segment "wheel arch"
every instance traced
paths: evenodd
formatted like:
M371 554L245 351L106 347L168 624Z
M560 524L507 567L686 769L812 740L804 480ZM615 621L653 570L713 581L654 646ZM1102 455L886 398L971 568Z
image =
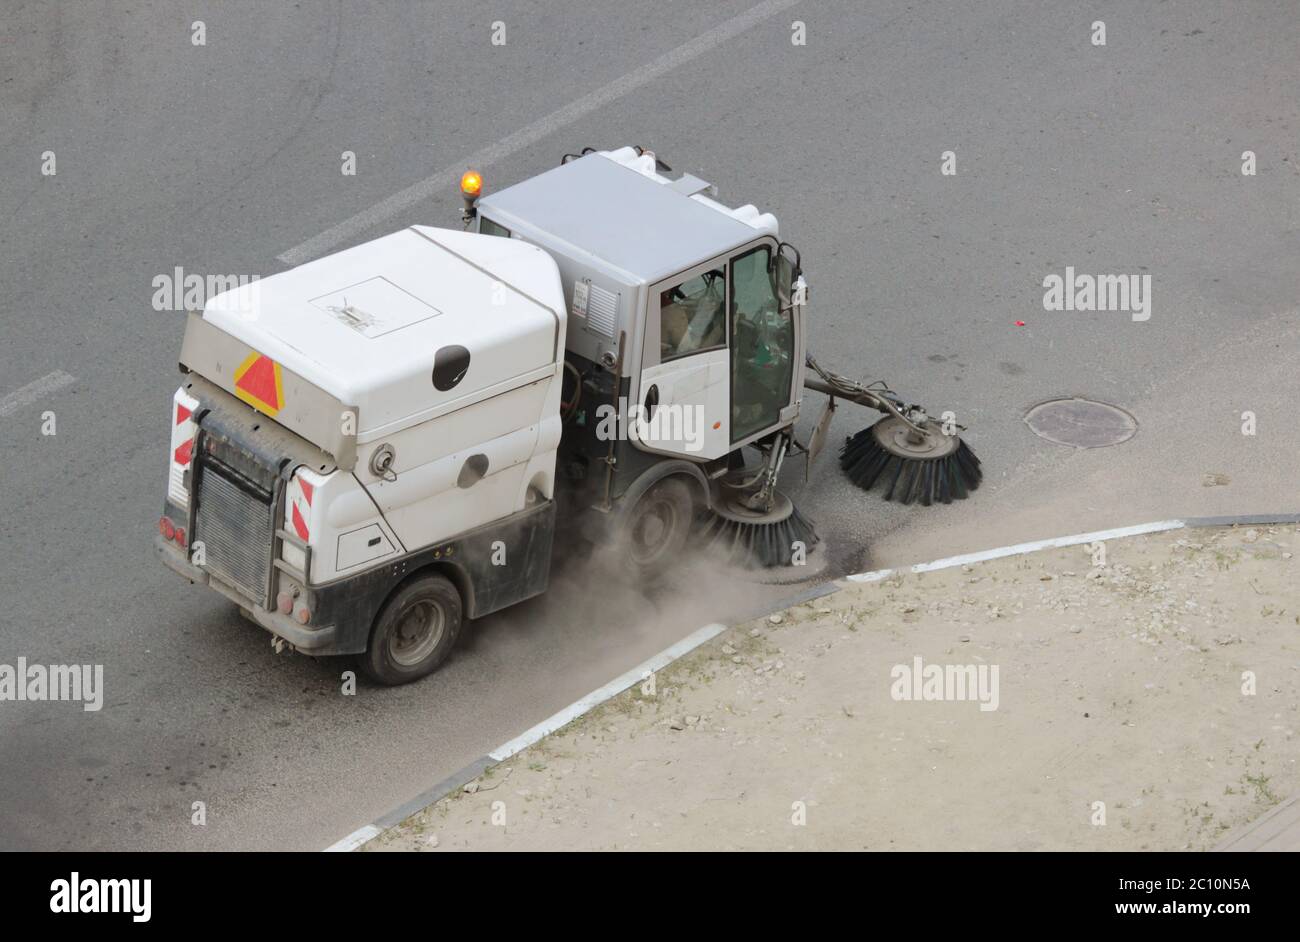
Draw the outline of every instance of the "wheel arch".
M390 600L412 582L430 575L442 575L449 580L460 596L464 619L473 618L474 604L473 582L462 566L455 562L444 560L426 562L393 583L373 613L367 636L373 633L375 625Z
M711 505L711 498L708 480L699 466L686 460L673 459L660 462L643 471L628 487L619 499L620 506L618 515L620 519L631 510L645 493L658 482L672 476L680 476L690 481L697 500L698 509L709 509Z

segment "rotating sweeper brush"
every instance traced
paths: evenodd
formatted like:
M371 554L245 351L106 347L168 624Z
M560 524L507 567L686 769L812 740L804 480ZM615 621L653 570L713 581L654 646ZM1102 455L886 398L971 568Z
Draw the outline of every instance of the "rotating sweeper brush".
M884 419L848 438L840 453L841 468L855 484L867 491L880 482L885 500L928 505L962 499L978 487L982 477L979 459L956 432L963 427L946 417L944 421L934 419L918 406L906 406L883 384L863 385L820 367L810 356L806 364L819 378L807 378L804 386L832 397L815 431L810 451L815 454L820 447L819 437L824 439L836 396L886 413Z
M713 508L703 528L702 539L709 550L717 553L730 564L746 568L771 568L794 565L801 551L804 555L820 541L813 526L795 507L789 497L779 492L774 492L773 506L769 511L749 507L739 500L729 500Z
M804 386L830 397L806 448L795 442L788 428L755 446L765 456L761 467L736 469L719 481L719 490L701 530L702 542L732 564L750 569L767 570L804 565L809 551L820 542L815 527L775 485L784 459L791 449L805 452L810 462L823 448L838 397L886 413L882 419L847 439L840 456L841 467L855 484L867 491L880 483L885 500L928 505L962 499L979 486L982 476L979 459L957 433L962 427L945 414L943 422L929 416L920 406L906 405L882 383L865 385L822 368L809 356Z
M776 479L793 438L787 432L779 432L769 442L754 445L764 456L764 463L758 468L737 468L719 481L718 493L701 529L701 540L708 549L729 564L748 569L772 569L780 567L806 565L808 552L820 541L813 524L799 512L789 497L776 489Z
M851 480L866 491L881 481L884 499L908 503L918 502L927 506L935 502L945 503L964 498L979 485L982 475L979 460L970 448L955 435L944 435L939 423L927 418L920 423L910 422L899 416L890 415L847 439L840 456L841 466Z

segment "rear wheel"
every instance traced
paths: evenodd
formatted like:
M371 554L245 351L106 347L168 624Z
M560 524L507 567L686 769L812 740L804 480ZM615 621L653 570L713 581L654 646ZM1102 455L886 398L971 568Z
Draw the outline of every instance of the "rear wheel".
M679 477L669 477L655 484L625 511L619 527L619 537L635 568L642 576L651 577L661 575L674 563L679 561L692 527L695 507L691 487Z
M385 685L400 685L423 677L437 669L450 654L458 636L462 620L462 603L455 586L443 575L431 574L416 579L400 588L386 603L376 619L367 650L360 658L360 668L372 680Z

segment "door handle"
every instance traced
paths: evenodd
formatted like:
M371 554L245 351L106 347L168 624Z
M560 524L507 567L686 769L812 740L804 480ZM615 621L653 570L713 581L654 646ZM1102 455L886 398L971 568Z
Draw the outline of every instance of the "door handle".
M656 384L652 384L646 394L643 405L643 410L648 421L651 418L654 410L659 403L659 392Z

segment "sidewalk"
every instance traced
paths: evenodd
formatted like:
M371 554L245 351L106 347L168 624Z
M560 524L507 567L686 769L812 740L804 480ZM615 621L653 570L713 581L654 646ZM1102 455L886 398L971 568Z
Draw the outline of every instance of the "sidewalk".
M1082 545L850 586L777 615L733 627L656 675L653 685L632 688L367 843L365 850L560 849L828 849L1157 850L1210 849L1300 789L1300 560L1300 529L1291 525L1170 531L1106 542L1104 562Z

